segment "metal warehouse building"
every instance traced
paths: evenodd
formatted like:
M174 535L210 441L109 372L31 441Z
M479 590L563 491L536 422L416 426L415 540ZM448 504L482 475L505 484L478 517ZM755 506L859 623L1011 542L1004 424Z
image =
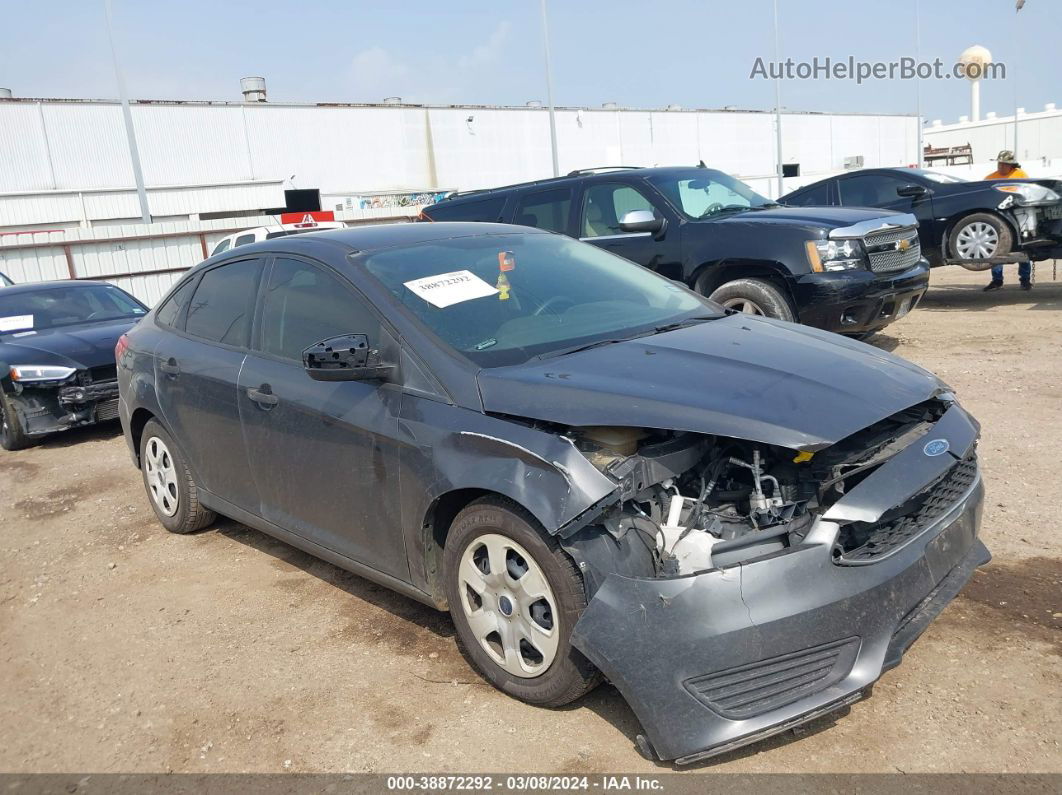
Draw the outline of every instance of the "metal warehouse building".
M134 101L130 109L153 224L142 224L121 106L116 100L0 99L0 268L17 280L97 276L116 280L146 300L153 302L180 271L196 263L217 238L235 229L264 223L263 210L285 207L285 188L319 189L322 207L349 223L416 213L410 206L443 191L480 188L547 176L552 172L548 112L539 106L421 106L394 102L372 105L318 103ZM615 108L560 108L556 113L560 170L609 165L707 164L740 176L765 193L775 195L776 134L773 112L685 109L671 106L666 110ZM782 118L782 161L788 165L787 189L846 167L911 164L917 160L918 122L914 116L798 113L786 112Z

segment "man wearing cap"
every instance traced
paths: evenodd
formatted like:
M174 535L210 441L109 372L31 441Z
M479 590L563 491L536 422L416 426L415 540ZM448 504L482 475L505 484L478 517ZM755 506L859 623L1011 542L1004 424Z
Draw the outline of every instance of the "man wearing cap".
M985 180L1010 179L1028 178L1028 174L1021 168L1013 151L1003 150L997 156L997 169L985 177ZM1031 290L1031 266L1029 261L1019 263L1018 269L1020 285L1023 290ZM984 288L985 292L1002 288L1004 283L1003 265L998 265L992 268L992 281Z

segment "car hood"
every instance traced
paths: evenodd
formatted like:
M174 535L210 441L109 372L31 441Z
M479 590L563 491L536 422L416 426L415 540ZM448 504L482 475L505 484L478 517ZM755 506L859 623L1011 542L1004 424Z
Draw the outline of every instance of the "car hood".
M46 329L30 333L0 336L0 360L10 364L60 364L73 367L88 368L115 363L114 349L119 337L136 323L137 319L124 319L53 329Z
M901 214L890 210L866 208L824 207L783 207L743 212L731 215L726 215L714 220L708 219L700 223L762 222L791 224L796 223L811 226L834 227L844 227L864 221Z
M737 314L691 327L516 366L481 371L478 376L484 411L576 426L604 425L641 427L712 434L811 451L824 448L877 421L948 389L932 374L884 351L826 332L768 319Z

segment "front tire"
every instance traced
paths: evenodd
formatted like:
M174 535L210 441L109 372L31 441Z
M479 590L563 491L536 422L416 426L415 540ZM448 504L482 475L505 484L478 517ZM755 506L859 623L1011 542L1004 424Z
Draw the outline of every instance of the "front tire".
M949 251L954 258L965 260L987 259L991 257L1009 254L1013 246L1013 238L1010 227L997 216L987 213L975 213L959 220L954 226L949 236Z
M35 444L35 439L24 432L16 412L4 396L0 394L0 447L8 451L15 451L25 449Z
M160 523L170 532L184 534L200 530L214 521L216 514L203 506L199 501L199 491L186 460L168 432L155 419L146 422L142 433L140 451L140 466L145 487L149 501Z
M716 289L708 298L728 308L748 314L759 315L791 322L795 321L795 315L789 302L781 291L771 283L760 279L746 278L725 283Z
M484 498L468 506L456 516L446 541L444 556L445 590L461 647L487 681L510 696L538 706L557 707L575 700L593 688L600 680L597 670L569 643L572 630L586 604L584 586L575 564L526 512L510 501L499 498Z

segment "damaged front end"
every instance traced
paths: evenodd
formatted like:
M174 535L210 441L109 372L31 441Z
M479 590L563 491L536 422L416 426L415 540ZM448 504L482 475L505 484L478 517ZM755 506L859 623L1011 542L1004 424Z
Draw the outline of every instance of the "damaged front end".
M571 427L564 434L596 469L618 485L598 516L558 529L562 547L578 562L587 590L588 606L573 630L572 643L618 687L644 726L640 749L658 758L688 764L755 741L854 702L899 657L989 555L977 538L983 491L975 454L978 425L948 395L933 397L814 452L710 435L617 427Z
M16 413L21 427L29 437L40 437L51 433L118 418L118 387L116 367L112 364L84 369L64 368L51 368L73 370L59 378L37 377L19 372L19 368L13 368L3 385L7 406Z

